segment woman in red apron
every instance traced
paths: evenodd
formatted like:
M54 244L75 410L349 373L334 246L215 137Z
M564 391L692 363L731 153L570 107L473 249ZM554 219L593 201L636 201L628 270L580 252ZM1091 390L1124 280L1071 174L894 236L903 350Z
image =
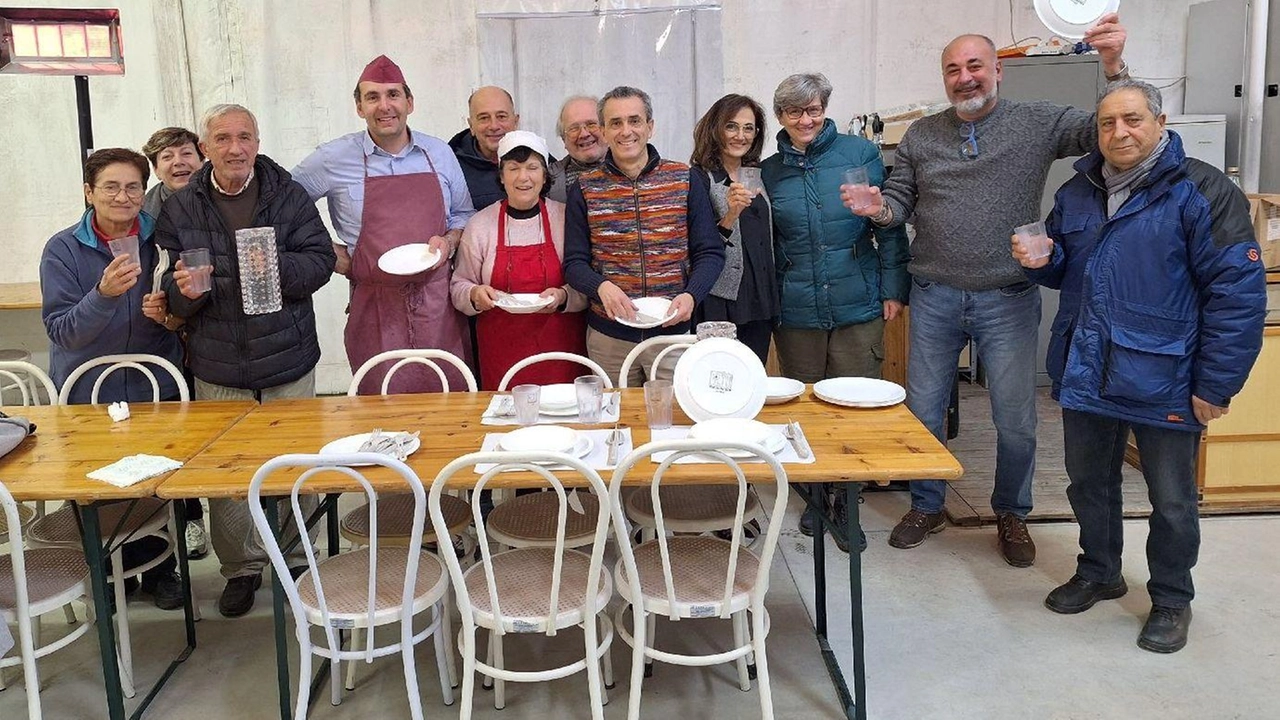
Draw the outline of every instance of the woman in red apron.
M550 187L546 142L532 132L512 131L499 143L500 177L507 198L476 213L465 227L456 258L450 290L453 306L466 315L476 315L481 389L494 390L513 364L537 353L557 351L585 354L585 297L565 284L561 270L563 250L564 204L544 198ZM588 371L575 363L559 361L536 364L519 372L512 384L526 383L545 384L568 382ZM501 308L507 294L528 293L549 299L545 308L533 313L512 313Z

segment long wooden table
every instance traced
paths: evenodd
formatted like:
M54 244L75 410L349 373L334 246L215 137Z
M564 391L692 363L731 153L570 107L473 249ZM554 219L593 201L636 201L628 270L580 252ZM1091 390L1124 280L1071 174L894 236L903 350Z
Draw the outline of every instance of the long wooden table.
M37 280L36 282L14 283L0 283L0 310L20 309L18 310L40 309L42 305L42 298L40 284Z
M493 392L420 395L341 397L275 401L258 406L162 483L156 492L161 498L246 497L251 477L264 462L283 453L315 453L330 440L375 429L421 432L422 447L406 460L427 485L448 462L465 453L478 450L486 433L511 431L514 426L486 426L479 420ZM963 468L903 405L877 409L850 409L819 402L809 390L797 401L763 408L757 419L771 424L799 420L815 455L814 464L785 464L790 483L836 482L855 492L854 482L959 478ZM850 693L828 640L824 535L819 531L814 538L814 566L817 589L815 630L820 649L848 718L866 718L861 571L860 553L849 553L854 691ZM292 717L282 594L277 578L273 585L282 720ZM634 447L649 441L642 389L622 390L620 427L630 427ZM714 464L673 465L663 481L693 484L728 482L730 476ZM310 491L328 494L326 508L336 508L336 494L359 489L349 477L331 472L308 481ZM281 472L264 480L262 497L287 496L297 475ZM366 476L377 490L403 490L402 479L372 467ZM829 529L845 535L856 548L860 529L857 502L850 502L846 527ZM493 480L493 487L526 487L534 478L511 472ZM824 493L809 493L796 484L795 489L826 518ZM748 479L766 477L767 467L759 464L743 464ZM650 481L643 463L625 482L641 485ZM264 503L268 518L278 528L277 503L271 500ZM462 486L479 476L455 475L453 483ZM677 408L675 424L691 424ZM330 539L336 534L335 516L330 513Z
M123 720L125 713L111 619L106 564L112 550L111 541L126 542L128 537L103 541L98 514L99 504L116 501L131 501L152 496L165 478L157 477L123 488L87 478L86 473L132 454L156 454L187 462L256 406L248 401L132 404L130 419L117 423L110 420L104 407L87 405L17 408L9 413L25 417L37 425L36 433L0 460L0 477L18 501L71 500L80 515L82 540L91 581L110 720ZM165 682L195 647L194 611L191 600L185 544L180 536L175 542L185 598L186 646L136 708L133 717L140 717ZM184 514L180 502L175 508L180 522Z

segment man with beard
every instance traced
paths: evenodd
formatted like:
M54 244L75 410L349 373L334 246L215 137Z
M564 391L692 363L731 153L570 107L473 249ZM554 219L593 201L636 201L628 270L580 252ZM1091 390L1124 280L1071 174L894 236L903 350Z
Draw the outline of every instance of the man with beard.
M597 98L581 95L571 97L564 102L557 123L556 130L568 153L566 157L550 165L552 186L547 197L560 202L567 202L568 187L576 183L580 174L599 167L608 148L604 141L597 111Z
M1083 155L1097 147L1097 131L1092 112L1044 102L1017 102L998 98L1001 67L993 41L981 35L962 35L949 42L941 56L943 80L952 109L914 122L896 150L894 168L881 193L873 186L871 204L853 210L883 228L912 220L916 231L909 271L912 276L907 401L909 408L938 439L945 441L944 420L961 348L973 338L988 381L997 441L995 487L990 501L996 514L1000 555L1013 567L1028 567L1034 563L1035 547L1024 522L1031 509L1036 443L1035 370L1040 308L1040 294L1008 252L1008 237L1015 227L1036 221L1047 173L1055 159ZM892 532L889 545L911 549L945 527L943 507L947 484L940 481L911 482L912 506ZM1108 81L1127 77L1127 68L1121 57L1126 34L1116 14L1108 14L1086 33L1085 40L1098 50Z

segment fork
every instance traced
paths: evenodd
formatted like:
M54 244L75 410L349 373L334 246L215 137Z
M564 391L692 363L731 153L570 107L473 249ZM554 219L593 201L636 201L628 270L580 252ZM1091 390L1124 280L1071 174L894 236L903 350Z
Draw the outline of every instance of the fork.
M376 427L369 435L369 436L358 449L358 452L377 452L376 448L383 442L382 435L382 430Z
M619 430L617 422L614 427L606 438L607 451L606 464L611 467L616 465L618 452L625 439L623 433Z
M796 451L798 457L802 459L806 459L810 457L810 451L797 422L789 419L784 432L785 436Z

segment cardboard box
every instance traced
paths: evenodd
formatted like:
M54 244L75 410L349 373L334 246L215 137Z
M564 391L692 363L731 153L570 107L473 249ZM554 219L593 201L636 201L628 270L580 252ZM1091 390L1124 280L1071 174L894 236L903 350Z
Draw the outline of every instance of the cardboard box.
M1267 269L1280 268L1280 194L1249 194L1250 207L1256 238L1262 250L1264 265Z

